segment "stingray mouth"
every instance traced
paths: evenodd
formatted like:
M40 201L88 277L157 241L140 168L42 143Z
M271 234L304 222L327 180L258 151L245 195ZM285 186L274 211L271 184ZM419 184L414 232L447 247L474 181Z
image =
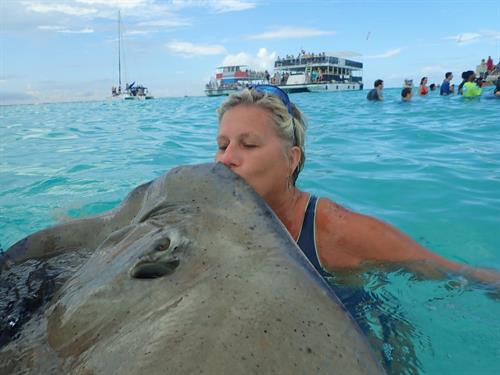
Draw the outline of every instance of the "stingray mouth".
M131 270L131 275L133 278L146 279L152 279L162 277L166 275L172 274L179 265L180 261L176 257L168 260L160 260L156 261L144 260L139 261Z

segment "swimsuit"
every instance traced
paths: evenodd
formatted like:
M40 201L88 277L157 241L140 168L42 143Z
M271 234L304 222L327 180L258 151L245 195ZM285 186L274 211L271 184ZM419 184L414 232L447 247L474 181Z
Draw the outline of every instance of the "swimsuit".
M331 276L320 264L318 252L316 247L315 234L315 217L318 198L313 195L311 195L305 212L301 230L297 242L299 247L321 276L326 277Z

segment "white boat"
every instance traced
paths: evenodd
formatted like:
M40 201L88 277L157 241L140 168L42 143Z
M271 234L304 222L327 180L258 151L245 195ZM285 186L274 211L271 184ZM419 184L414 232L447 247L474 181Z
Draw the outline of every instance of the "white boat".
M297 57L293 56L287 56L276 60L274 66L274 74L270 82L288 93L301 92L325 92L351 90L363 90L362 75L363 63L355 61L325 54L324 52L318 54L301 52Z
M147 100L155 98L148 93L148 89L142 85L136 85L134 81L132 84L126 84L124 90L122 90L121 63L121 46L122 42L121 23L121 14L119 10L118 15L118 73L119 81L118 86L113 86L111 90L112 90L112 99L133 100Z
M232 65L230 66L221 66L216 69L216 74L205 87L205 94L208 96L219 96L228 95L232 93L237 92L246 87L258 84L267 83L267 79L270 78L270 74L266 71L260 72L252 70L246 65Z

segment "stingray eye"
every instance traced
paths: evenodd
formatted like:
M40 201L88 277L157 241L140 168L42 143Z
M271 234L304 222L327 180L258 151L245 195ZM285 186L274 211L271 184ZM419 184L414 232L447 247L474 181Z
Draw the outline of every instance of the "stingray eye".
M159 252L168 250L171 242L169 238L165 238L159 243L155 246L154 251Z

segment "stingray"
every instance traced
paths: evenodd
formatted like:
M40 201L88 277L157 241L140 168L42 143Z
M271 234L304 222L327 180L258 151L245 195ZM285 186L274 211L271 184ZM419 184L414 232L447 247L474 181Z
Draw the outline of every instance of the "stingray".
M76 220L37 232L18 242L5 252L0 260L0 284L2 320L0 324L0 373L71 374L194 374L262 374L384 374L361 331L334 293L302 253L274 213L245 181L221 164L203 164L175 168L155 180L135 188L117 208L101 215Z

